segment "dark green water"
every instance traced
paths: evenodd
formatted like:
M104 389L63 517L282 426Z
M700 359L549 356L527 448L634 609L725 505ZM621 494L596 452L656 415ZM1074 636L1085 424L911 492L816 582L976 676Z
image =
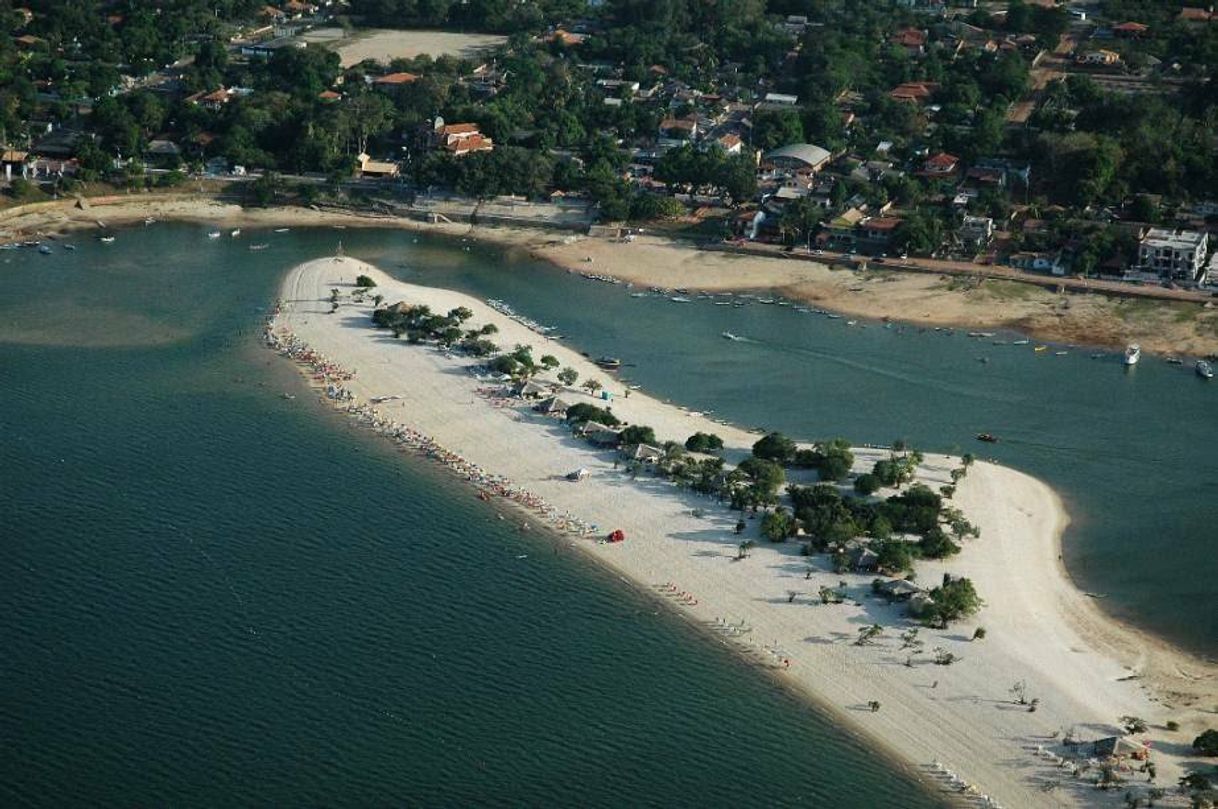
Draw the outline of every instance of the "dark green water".
M293 369L255 344L262 316L286 267L332 249L338 236L361 258L412 258L435 280L502 293L563 317L572 335L596 305L640 313L621 291L573 283L563 274L507 276L502 258L413 243L408 235L346 231L246 235L273 248L253 254L226 239L209 243L201 227L161 225L124 233L110 247L80 238L76 253L0 252L0 616L0 806L459 805L564 806L935 806L938 802L863 746L610 576L538 539L520 537L463 490L428 468L409 464L303 396L292 402L278 396L301 385ZM700 336L718 314L707 307L686 312L694 338L678 357L659 340L637 376L650 386L748 416L761 412L744 391L714 385L724 346ZM611 344L641 362L648 332L597 331L587 320L588 348ZM777 417L794 420L799 401Z

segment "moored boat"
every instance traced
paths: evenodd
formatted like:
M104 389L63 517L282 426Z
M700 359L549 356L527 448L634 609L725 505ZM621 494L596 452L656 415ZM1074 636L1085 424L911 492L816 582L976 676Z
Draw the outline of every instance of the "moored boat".
M1140 344L1134 343L1128 346L1124 355L1124 364L1127 366L1135 365L1140 360L1141 352Z
M983 442L990 443L998 443L998 438L992 434L987 432L977 434L976 439Z
M213 230L208 233L208 239L219 239L222 235L219 230Z
M1214 375L1213 369L1210 363L1205 360L1199 360L1194 367L1197 375L1205 379L1211 379Z
M602 356L595 361L595 364L604 369L612 370L620 368L623 362L618 358L606 356Z

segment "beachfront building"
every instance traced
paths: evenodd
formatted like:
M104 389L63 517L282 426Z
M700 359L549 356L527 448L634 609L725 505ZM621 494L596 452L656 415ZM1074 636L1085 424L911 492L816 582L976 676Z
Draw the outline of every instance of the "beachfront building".
M1148 231L1139 244L1138 264L1142 270L1156 273L1167 278L1188 281L1198 281L1202 274L1208 252L1208 233L1195 231L1152 228Z
M768 166L778 170L811 173L821 170L831 159L830 152L821 147L806 143L797 143L784 146L766 153L762 159L763 166Z

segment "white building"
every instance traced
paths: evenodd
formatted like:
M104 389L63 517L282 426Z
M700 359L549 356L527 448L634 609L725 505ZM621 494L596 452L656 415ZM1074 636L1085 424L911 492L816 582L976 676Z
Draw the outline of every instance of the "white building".
M1142 269L1177 279L1195 281L1200 278L1208 254L1208 234L1203 232L1180 230L1176 231L1156 228L1148 231L1140 243L1138 264Z

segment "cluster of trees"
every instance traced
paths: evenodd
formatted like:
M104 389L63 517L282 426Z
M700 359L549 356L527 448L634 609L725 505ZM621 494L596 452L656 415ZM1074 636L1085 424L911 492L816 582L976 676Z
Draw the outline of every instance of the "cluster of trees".
M709 187L713 191L723 193L737 203L751 200L757 192L756 165L747 154L729 155L717 145L706 151L690 144L669 151L662 156L655 168L653 177L686 193Z
M846 439L838 438L816 444L810 449L800 449L793 440L778 432L771 432L756 442L751 450L754 457L772 461L782 466L816 469L823 480L841 480L849 476L854 460L849 443Z
M434 342L447 347L456 347L475 356L488 356L499 351L498 347L487 338L499 332L495 324L488 324L476 329L461 328L472 316L472 311L465 307L457 307L442 315L434 312L427 305L410 305L399 303L388 307L376 308L371 316L375 327L392 330L395 339L405 335L411 343ZM491 363L503 373L513 373L525 370L531 371L535 368L528 347L517 347L516 351L495 358Z
M696 432L685 441L685 448L691 452L708 453L720 450L725 446L719 435L700 432Z
M571 406L567 409L565 417L568 422L574 424L593 422L612 427L620 425L621 421L611 412L607 409L598 407L588 403L582 402Z

